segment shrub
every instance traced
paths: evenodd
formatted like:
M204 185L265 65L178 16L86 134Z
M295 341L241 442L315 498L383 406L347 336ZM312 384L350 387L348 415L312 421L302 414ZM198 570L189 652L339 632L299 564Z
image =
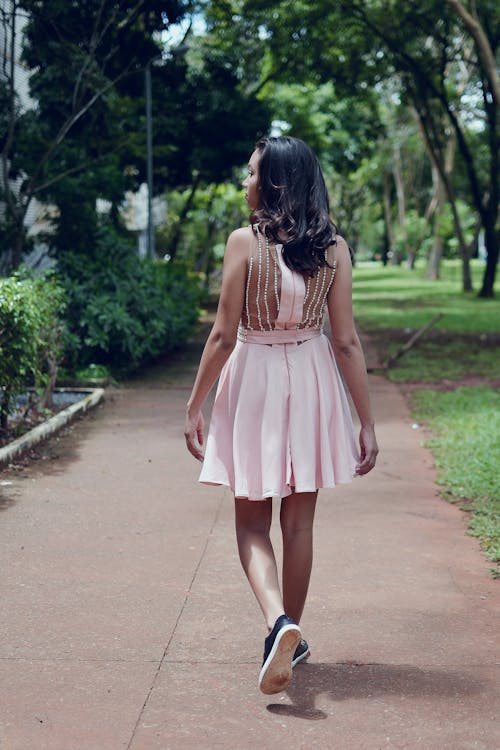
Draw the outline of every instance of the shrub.
M199 316L200 285L197 277L190 273L185 265L139 258L133 247L107 227L101 227L96 248L90 255L67 253L58 262L68 300L66 316L68 328L66 339L67 359L66 366L75 369L94 364L108 365L115 370L130 370L182 343L188 336Z
M63 326L60 316L64 308L64 293L54 277L36 278L18 274L0 280L0 425L3 430L7 429L7 420L13 399L30 385L35 385L37 405L41 408L46 406L55 383L59 362L62 355L62 335ZM31 400L25 414L36 401Z

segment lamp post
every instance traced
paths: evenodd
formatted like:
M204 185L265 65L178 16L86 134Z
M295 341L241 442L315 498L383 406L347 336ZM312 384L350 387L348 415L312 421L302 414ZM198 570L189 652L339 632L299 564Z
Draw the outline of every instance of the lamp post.
M151 80L151 66L152 60L149 60L145 69L145 92L146 114L146 139L147 161L147 180L148 192L147 215L147 256L152 259L155 257L155 243L153 213L153 149L152 126L152 103Z
M152 259L156 258L155 245L155 239L153 215L153 145L152 122L152 98L151 65L161 66L169 57L172 58L183 56L190 49L189 44L182 43L168 52L168 57L164 54L151 58L147 63L145 69L145 94L146 116L146 141L147 163L147 181L148 193L147 216L147 256Z

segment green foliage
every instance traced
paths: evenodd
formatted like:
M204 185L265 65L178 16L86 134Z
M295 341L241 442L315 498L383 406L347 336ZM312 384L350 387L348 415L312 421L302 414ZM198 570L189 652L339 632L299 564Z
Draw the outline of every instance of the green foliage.
M7 180L3 190L10 193L4 217L0 217L0 238L5 240L4 266L17 267L26 248L25 214L34 197L57 208L50 215L51 231L45 238L56 256L68 250L84 253L95 244L99 220L95 210L98 197L111 203L111 213L118 227L118 210L126 190L135 190L146 178L145 69L151 73L154 158L154 191L156 195L167 188L182 188L195 182L207 183L229 179L235 166L245 161L252 142L268 129L268 107L246 88L236 61L236 49L228 59L217 47L191 35L188 45L167 44L165 31L193 9L189 0L146 0L133 4L118 0L105 8L100 0L74 4L58 0L25 0L2 13L7 28L14 25L14 15L28 19L23 31L23 63L29 75L31 101L18 101L15 81L8 76L7 44L3 46L5 81L0 81L0 143L11 180L18 180L17 189Z
M12 250L12 266L17 267L21 259L25 240L24 217L34 196L57 206L54 223L57 230L51 241L52 248L82 250L93 242L96 227L95 204L98 196L119 204L125 189L134 185L133 176L137 170L126 169L132 136L137 132L138 116L134 95L143 91L144 67L148 61L160 54L157 36L186 12L188 3L183 0L147 0L132 6L123 0L114 3L104 11L101 0L90 0L84 3L69 3L59 0L24 0L1 11L8 40L2 47L2 69L5 73L0 90L0 104L5 103L0 120L0 144L10 180L17 180L17 186L5 179L3 190L9 193L5 215L7 247ZM18 34L22 17L27 21L23 29L23 66L29 74L30 100L18 101L16 79L10 76L8 36L16 21Z
M445 253L446 257L456 257L458 248L458 243L456 238L454 229L451 209L449 204L445 204L439 218L437 229L438 233L443 239L445 243ZM476 228L477 219L475 214L471 207L461 200L457 200L457 209L460 219L466 243L470 245L473 241Z
M66 368L77 369L92 364L106 365L115 370L130 370L180 344L186 339L198 318L199 280L187 271L187 265L138 258L134 248L107 227L100 227L98 244L84 256L74 253L66 253L60 261L62 281L67 293L68 305L66 316L68 327Z
M201 39L192 39L190 53L170 64L152 70L152 82L154 109L153 134L156 170L155 184L162 189L190 187L195 176L204 184L223 181L230 178L235 167L246 162L254 142L267 131L269 123L268 105L247 90L235 66L231 65L230 60Z
M431 228L428 221L422 216L420 216L416 210L411 209L406 212L406 221L404 229L399 225L396 226L395 233L395 247L400 253L403 258L406 252L409 255L417 255L419 250L430 237Z
M491 560L500 562L500 486L498 476L498 456L500 452L500 393L488 387L464 387L448 393L430 390L420 390L412 395L412 405L415 418L426 423L435 435L426 442L435 456L442 493L448 500L465 504L464 509L472 512L468 533L479 538Z
M231 231L248 221L248 210L244 211L245 206L241 189L230 182L225 182L218 185L213 184L197 189L189 209L185 215L184 207L189 199L190 191L171 190L166 194L167 214L164 222L157 230L156 251L161 256L172 254L172 246L177 236L176 257L188 263L195 271L205 274L206 283L217 262L221 261L226 240Z
M0 281L0 413L3 430L7 425L7 417L14 397L25 389L27 385L34 384L37 391L41 391L47 384L62 355L62 335L63 326L60 317L64 309L65 301L63 290L55 278L33 278L15 275Z
M107 367L103 365L90 364L89 366L80 370L76 371L76 376L78 380L95 381L106 380L110 377L110 373Z
M366 142L371 133L363 116L356 122L361 103L368 106L374 93L379 105L373 116L374 131L381 120L385 127L372 137L377 155L378 171L364 191L348 177L339 180L334 212L356 247L359 206L366 203L367 194L380 205L377 219L382 216L382 194L387 203L395 203L394 186L387 187L395 163L393 150L402 134L406 145L397 186L400 197L405 187L405 205L424 216L432 190L428 155L432 152L434 161L447 165L454 194L474 207L484 229L488 257L481 295L491 297L498 255L498 120L489 72L474 40L450 4L427 0L418 3L401 0L314 0L310 2L215 0L206 8L207 29L216 31L225 51L231 46L241 52L240 62L253 86L268 96L267 84L293 84L296 92L295 112L293 97L285 96L280 120L288 120L307 133L313 121L315 126L323 127L312 106L309 119L300 98L311 99L308 89L333 84L336 95L352 106L341 118L338 146L346 139L344 163L356 171L360 160L350 165L349 130L354 133L354 154L367 159ZM493 56L498 53L500 18L494 0L486 0L474 6L474 13ZM273 102L273 112L280 112L280 98ZM396 116L383 117L386 105ZM460 246L461 255L466 256L466 241ZM410 124L409 138L402 132ZM470 285L464 272L464 289ZM412 139L419 147L411 149ZM421 139L425 135L425 149Z

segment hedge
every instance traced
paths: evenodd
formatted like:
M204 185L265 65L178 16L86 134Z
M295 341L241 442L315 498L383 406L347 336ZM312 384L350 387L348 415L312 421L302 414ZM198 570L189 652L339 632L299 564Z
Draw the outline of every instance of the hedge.
M183 264L140 258L129 244L108 230L102 230L95 251L89 255L66 253L58 261L60 277L67 296L66 322L67 326L65 367L70 370L81 369L91 364L105 365L114 371L130 371L184 342L198 320L201 289L198 277Z
M54 277L32 278L21 273L0 280L0 426L2 430L7 430L7 419L15 397L26 390L27 386L35 386L34 398L30 400L27 411L36 404L39 409L47 405L56 380L58 366L63 353L63 323L61 318L65 305L64 291Z

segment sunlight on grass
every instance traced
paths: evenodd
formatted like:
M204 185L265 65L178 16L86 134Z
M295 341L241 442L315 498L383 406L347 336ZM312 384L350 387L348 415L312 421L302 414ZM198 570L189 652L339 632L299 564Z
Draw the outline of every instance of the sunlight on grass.
M353 296L356 319L363 329L370 332L383 328L416 329L428 322L435 314L441 312L445 315L436 328L440 330L463 333L488 332L499 333L500 301L493 299L479 299L474 293L461 293L460 264L456 261L444 261L442 274L443 278L437 281L431 281L425 278L425 271L423 267L410 271L402 267L382 267L374 263L361 264L354 269ZM472 261L472 272L475 289L479 288L484 266L480 261Z
M406 353L388 372L388 378L394 382L410 382L414 381L433 382L479 376L493 379L500 377L500 370L498 348L492 346L486 347L478 336L476 340L469 341L453 340L444 342L440 341L422 339L415 348ZM396 352L400 344L391 343L387 347L387 353L390 355Z
M354 269L353 297L356 321L363 331L373 336L383 362L394 354L411 335L440 313L444 316L388 371L388 377L396 382L429 381L446 379L457 380L468 376L499 377L499 364L498 341L500 337L500 301L493 299L480 299L473 293L465 294L461 292L460 265L457 261L444 261L443 266L443 278L437 281L426 280L424 267L411 272L403 267L385 267L372 263L361 264ZM472 263L473 282L478 289L484 267L478 260Z

